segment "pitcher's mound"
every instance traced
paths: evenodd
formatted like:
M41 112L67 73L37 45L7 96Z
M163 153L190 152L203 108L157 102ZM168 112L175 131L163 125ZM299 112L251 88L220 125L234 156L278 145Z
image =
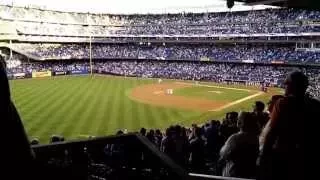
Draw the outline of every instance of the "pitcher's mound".
M129 97L132 99L143 103L168 107L180 108L185 109L204 111L206 111L218 108L226 104L228 102L220 101L215 101L204 99L197 98L193 97L178 96L173 94L174 90L182 88L194 87L191 85L186 84L170 83L162 83L160 84L151 84L139 86L133 89Z

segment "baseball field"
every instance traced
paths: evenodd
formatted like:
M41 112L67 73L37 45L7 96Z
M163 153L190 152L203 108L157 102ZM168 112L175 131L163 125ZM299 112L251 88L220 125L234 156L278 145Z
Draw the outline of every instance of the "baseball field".
M272 94L278 94L280 90L271 88L268 93L261 92L257 87L250 87L239 85L227 85L211 83L199 83L191 81L171 80L164 80L160 83L155 79L119 77L94 75L96 76L65 76L36 79L10 80L12 97L23 120L25 127L30 138L34 137L39 138L42 144L48 143L49 137L54 134L63 135L67 140L74 139L85 138L89 136L100 136L113 134L118 130L138 131L142 127L164 129L170 125L175 124L180 124L188 126L194 123L203 123L208 120L215 119L221 120L225 115L226 112L233 111L252 110L252 105L254 101L259 100L266 102Z

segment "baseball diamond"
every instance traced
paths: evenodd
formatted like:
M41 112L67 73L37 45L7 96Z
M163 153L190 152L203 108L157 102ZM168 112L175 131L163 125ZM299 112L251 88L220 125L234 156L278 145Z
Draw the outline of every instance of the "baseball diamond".
M125 127L130 131L137 131L140 127L155 128L164 128L173 123L188 125L195 123L201 123L209 119L222 119L226 112L234 110L249 110L254 100L260 99L267 100L274 92L278 93L279 89L272 89L267 93L260 92L258 87L238 85L236 86L208 83L202 83L197 85L191 81L171 80L164 80L160 85L156 79L119 77L100 75L91 76L59 76L48 78L15 80L10 82L13 94L13 98L22 117L28 134L32 137L36 137L45 143L52 134L61 134L69 139L80 139L89 136L97 136L113 134L118 130ZM167 89L173 89L173 95L168 95L163 92ZM220 94L214 94L207 91L220 91Z

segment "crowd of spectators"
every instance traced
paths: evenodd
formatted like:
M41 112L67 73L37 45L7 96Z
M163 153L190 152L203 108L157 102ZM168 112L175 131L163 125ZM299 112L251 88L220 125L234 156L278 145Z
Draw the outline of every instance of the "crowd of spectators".
M123 35L124 36L169 36L193 36L204 35L208 36L226 34L249 34L266 33L264 34L273 33L310 33L319 32L320 28L318 25L310 24L288 23L276 23L260 24L221 24L203 26L197 25L187 26L178 24L149 26L122 26L118 27L108 26L96 26L74 25L51 24L47 23L29 22L19 22L15 24L16 28L21 34L40 35L63 36L111 36Z
M151 14L139 15L140 14L129 15L96 14L62 12L29 8L5 6L0 6L1 13L0 16L5 19L14 19L30 21L45 22L57 23L80 24L105 25L115 25L119 26L121 25L140 26L147 25L154 26L152 25L181 24L200 24L198 25L215 24L218 22L231 23L249 23L253 22L258 23L272 21L288 21L311 20L318 20L320 17L319 11L311 11L296 9L268 9L264 10L235 12L205 13L191 13L169 14Z
M75 13L48 11L29 8L24 8L4 6L0 6L0 17L8 21L15 20L14 27L22 34L66 36L87 36L90 34L96 36L125 35L203 35L232 34L272 33L286 33L319 32L319 26L311 22L320 19L320 13L317 11L313 11L286 9L272 9L253 11L233 12L211 13L201 13L195 14L191 13L171 14L126 15L93 14L81 13Z
M80 63L55 63L51 62L35 63L21 63L19 60L18 66L8 68L7 71L7 73L12 73L10 74L17 73L27 73L31 74L34 71L45 71L49 70L54 72L71 71L84 71L82 70L88 71L89 69L89 63L84 62Z
M316 51L296 50L296 47L286 46L261 46L231 45L190 45L186 44L180 45L154 45L150 43L139 45L118 44L114 45L102 44L92 44L92 59L147 59L170 60L194 60L196 61L208 59L214 61L237 61L239 62L248 60L254 62L269 63L273 61L278 61L296 63L320 63L320 52ZM21 52L40 58L47 59L88 59L90 56L90 46L87 44L52 44L13 44L13 47Z
M294 70L299 70L307 74L310 80L310 85L309 90L310 94L316 97L320 97L320 69L317 67L299 67L277 66L268 66L252 64L241 64L219 63L202 62L170 61L116 61L101 61L93 62L93 69L96 73L111 74L123 76L129 76L153 78L166 78L175 79L196 80L222 82L238 82L247 83L251 82L257 84L263 83L272 86L282 86L286 74ZM50 70L54 72L69 71L90 71L90 63L81 61L45 61L47 62L20 63L18 66L9 68L7 73L32 73L32 71L41 71Z
M234 177L255 178L255 166L259 149L258 136L269 119L264 103L260 101L256 101L251 112L228 112L223 120L212 120L207 122L202 125L193 124L189 127L178 125L172 125L164 130L156 129L149 129L141 128L139 132L135 132L145 137L161 151L167 154L177 163L192 172L203 173L212 173L219 175ZM117 154L118 158L124 155L124 144L120 145L109 144L104 147L104 155L108 156ZM64 137L59 135L53 135L50 139L50 144L65 141ZM140 162L149 161L147 154L142 154L136 159ZM244 159L233 159L233 151L242 151L243 154L238 154L239 157ZM41 143L36 137L30 141L30 145L38 145ZM126 130L118 130L115 135L122 135L128 133ZM232 165L228 167L229 162L234 160L238 162L241 160L241 164ZM251 147L245 147L242 149L236 146L246 146L248 138ZM268 109L275 103L270 103ZM94 138L92 135L89 139ZM244 141L238 140L243 139Z

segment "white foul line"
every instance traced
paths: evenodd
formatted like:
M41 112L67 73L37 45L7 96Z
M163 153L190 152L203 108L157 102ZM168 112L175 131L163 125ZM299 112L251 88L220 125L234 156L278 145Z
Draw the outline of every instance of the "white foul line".
M261 95L265 93L261 91L254 94L243 98L232 102L215 109L209 110L207 111L219 111L232 106L243 102L256 97ZM187 83L181 82L176 82L174 83L180 84L191 85L195 86L210 87L225 89L237 90L242 91L251 92L251 90L245 89L235 88L219 86L208 85L200 84Z
M219 111L221 110L229 107L243 102L258 96L262 95L264 92L258 92L254 94L238 100L232 102L218 108L210 110L208 111Z
M218 88L223 89L237 90L242 91L251 92L251 90L246 89L234 88L230 87L216 86L212 85L198 84L189 83L181 82L174 82L177 84L191 85L195 86L210 87Z

